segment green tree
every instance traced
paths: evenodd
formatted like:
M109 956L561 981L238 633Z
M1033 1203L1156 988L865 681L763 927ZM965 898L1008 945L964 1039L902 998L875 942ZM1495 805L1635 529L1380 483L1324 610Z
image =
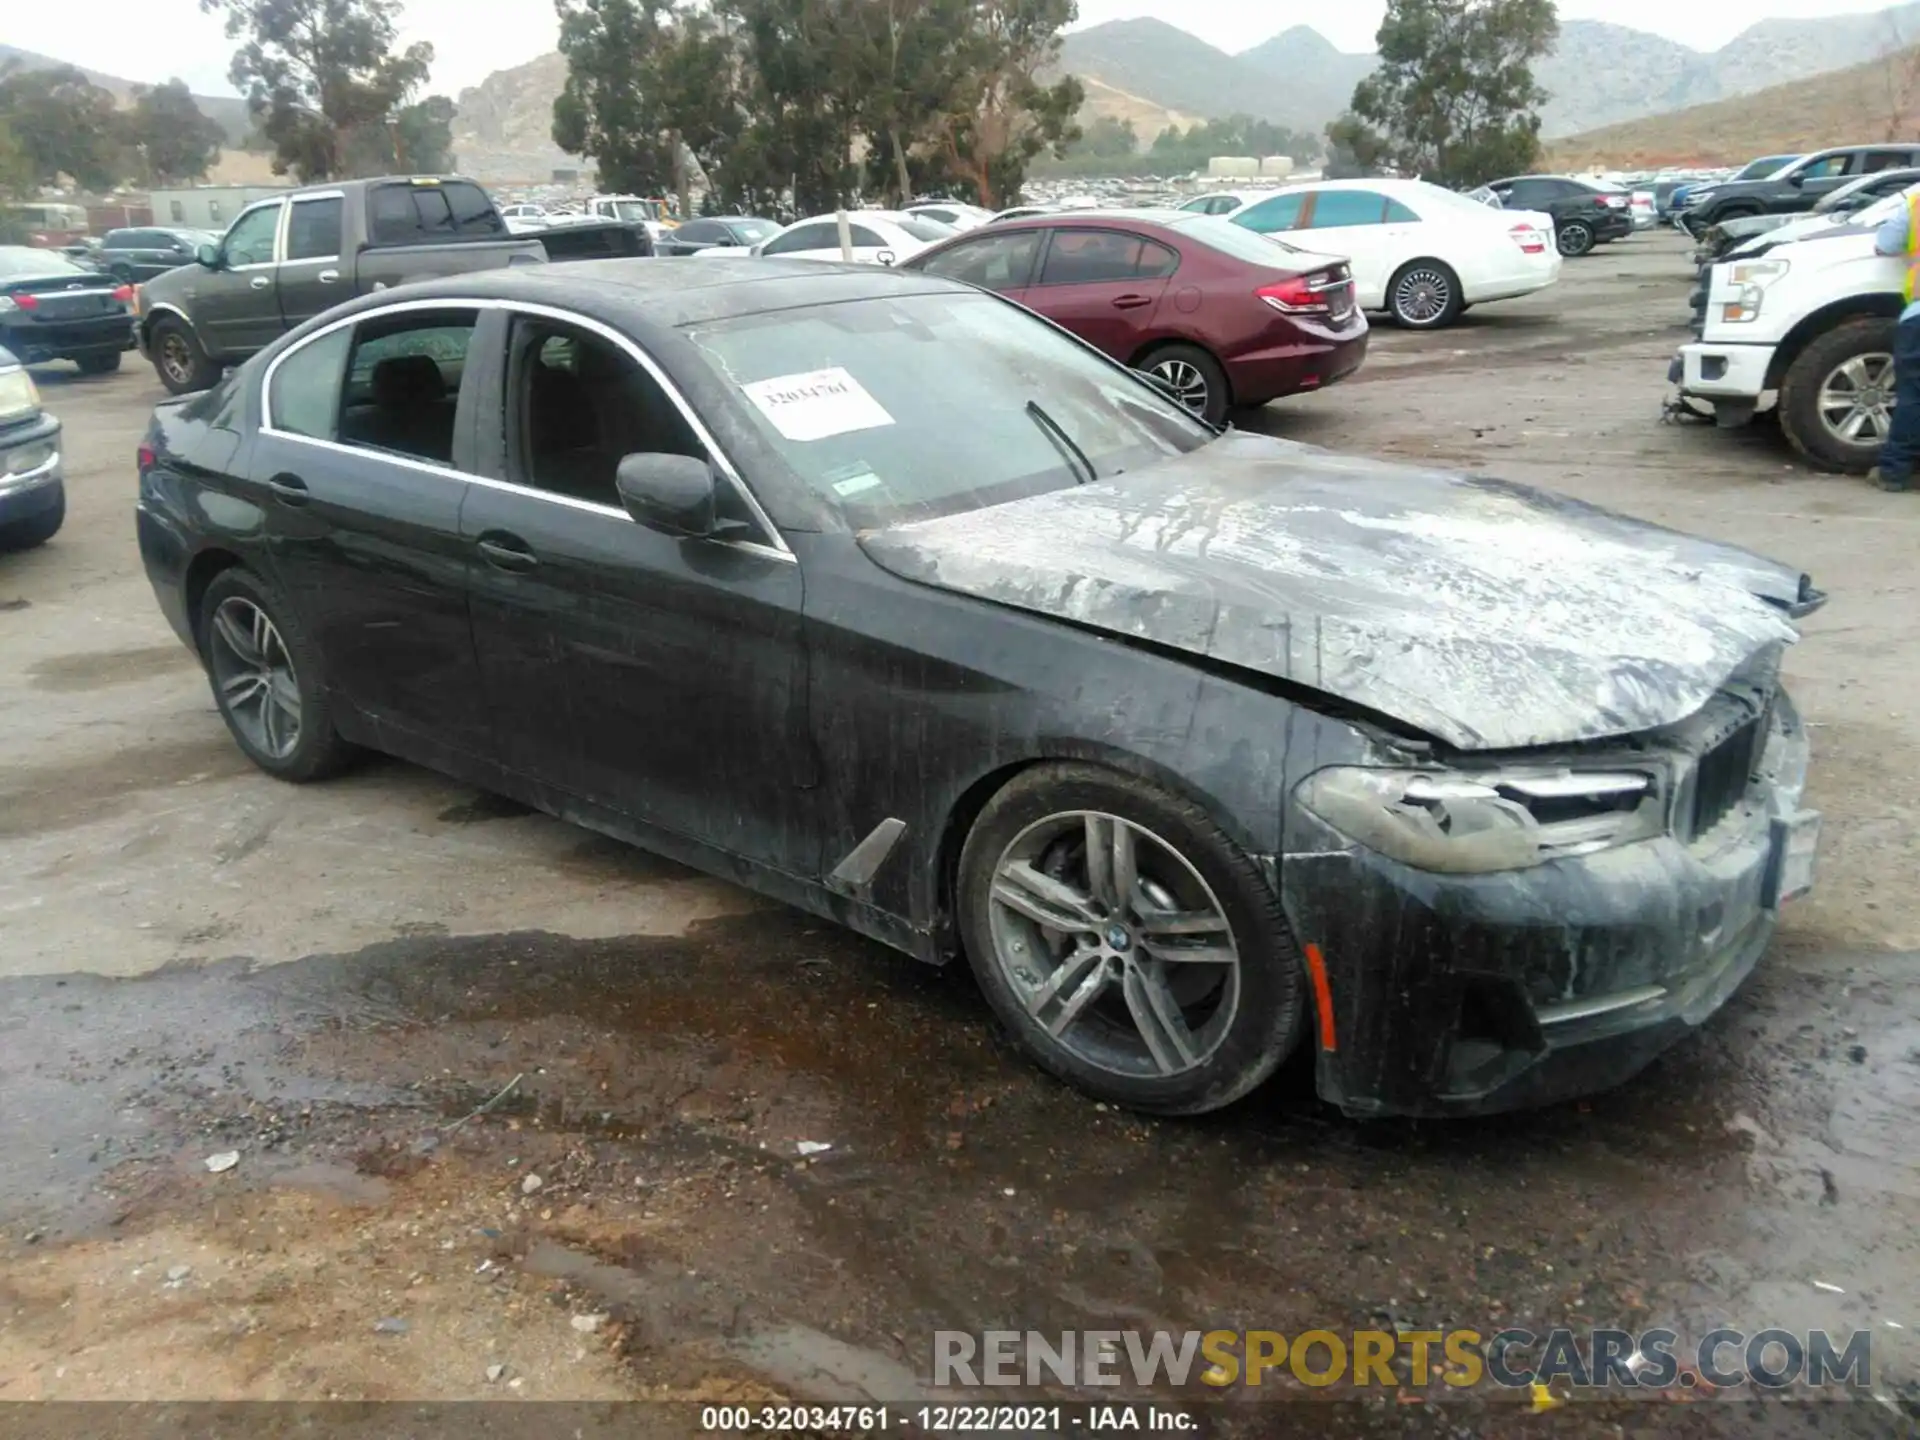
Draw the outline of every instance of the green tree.
M1018 194L1029 163L1044 152L1061 155L1081 134L1074 118L1086 98L1082 85L1070 75L1044 85L1038 75L1058 67L1062 29L1078 18L1076 0L973 0L969 24L957 45L949 103L939 123L939 136L954 176L970 184L980 205L996 209L1000 197Z
M380 140L427 79L433 57L432 45L421 42L397 50L400 0L200 0L203 11L225 13L227 37L244 42L234 57L228 77L247 97L260 129L274 150L274 171L310 181L348 174L355 158L379 152Z
M64 175L86 190L109 190L126 178L132 166L124 143L124 125L111 93L89 81L81 71L71 66L30 69L14 64L0 72L0 123L8 132L15 158L11 163L34 185L56 186Z
M1550 51L1558 30L1553 0L1391 0L1377 36L1380 68L1356 86L1349 113L1330 125L1327 137L1342 159L1368 169L1384 167L1457 187L1532 167L1540 152L1538 108L1549 98L1533 79L1532 63Z
M163 184L202 179L217 160L225 136L221 125L204 115L183 81L173 78L160 86L136 89L133 106L126 119L126 133L148 179Z
M568 76L553 108L552 139L565 151L594 159L603 185L622 192L661 193L671 184L673 157L667 138L671 125L662 102L657 73L671 9L670 0L556 0L561 24L559 50L568 63Z
M1071 154L1102 158L1118 158L1131 159L1139 150L1138 136L1131 121L1119 120L1111 116L1098 116L1071 149Z
M457 109L453 101L444 96L432 96L396 110L383 125L366 127L357 132L344 158L344 173L359 176L400 173L417 174L445 173L457 168L452 146L452 123Z

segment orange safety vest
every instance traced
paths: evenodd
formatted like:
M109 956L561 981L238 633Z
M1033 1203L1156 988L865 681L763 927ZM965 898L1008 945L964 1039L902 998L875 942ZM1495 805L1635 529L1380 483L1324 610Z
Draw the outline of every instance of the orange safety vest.
M1906 243L1906 267L1903 286L1904 299L1910 304L1916 299L1916 289L1920 287L1920 190L1910 190L1906 196L1908 225Z

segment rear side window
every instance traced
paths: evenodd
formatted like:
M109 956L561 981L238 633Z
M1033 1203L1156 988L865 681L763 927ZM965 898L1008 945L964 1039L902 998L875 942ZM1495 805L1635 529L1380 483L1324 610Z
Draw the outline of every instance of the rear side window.
M1417 223L1420 218L1410 207L1395 199L1387 197L1385 217L1388 223Z
M344 327L312 341L286 357L275 369L267 404L269 426L279 430L314 439L333 440L347 353L351 342L351 328Z
M879 234L866 227L855 225L849 227L852 246L864 248L883 248L887 243Z
M1338 228L1378 224L1384 221L1386 209L1385 197L1375 192L1352 190L1320 191L1315 197L1310 224L1313 229Z
M291 261L339 258L341 246L344 201L338 197L296 202L292 205L289 222L286 260Z
M431 185L393 184L374 187L369 195L370 231L372 242L379 245L418 243L455 238L475 238L505 234L505 227L483 190L468 181Z
M1122 232L1095 230L1055 230L1038 283L1048 285L1124 282L1139 279L1165 278L1177 268L1178 256L1166 247Z
M768 256L797 252L838 248L837 225L818 223L801 226L768 243L762 253Z
M1273 197L1256 204L1234 218L1234 223L1260 234L1288 231L1299 227L1300 213L1306 197L1301 194L1287 194Z

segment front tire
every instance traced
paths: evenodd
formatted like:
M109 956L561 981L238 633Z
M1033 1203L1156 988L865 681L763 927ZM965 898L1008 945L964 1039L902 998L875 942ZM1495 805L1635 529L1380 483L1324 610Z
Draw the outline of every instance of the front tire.
M1594 230L1585 222L1576 220L1567 222L1556 230L1556 243L1560 254L1567 258L1578 258L1591 252L1597 243Z
M1782 429L1795 450L1823 469L1864 475L1877 461L1891 422L1894 392L1893 348L1897 321L1887 316L1851 320L1814 339L1800 352L1782 379L1777 409Z
M1211 354L1196 346L1177 344L1155 350L1138 363L1137 368L1155 377L1175 392L1183 405L1209 425L1217 427L1224 425L1232 397L1225 371Z
M1214 1110L1241 1098L1269 1077L1299 1041L1304 1010L1303 968L1276 898L1251 862L1198 805L1145 781L1086 763L1040 765L1017 776L990 801L970 831L961 856L957 886L958 918L969 962L997 1016L1039 1066L1098 1099L1149 1113L1184 1116Z
M1408 329L1435 330L1450 326L1465 308L1457 274L1442 261L1421 259L1407 263L1393 277L1388 286L1389 310L1398 325Z
M80 357L75 361L82 375L100 375L114 373L122 367L122 352L115 351L102 354L93 354Z
M189 327L177 319L168 317L155 321L149 335L148 346L158 378L169 393L178 396L209 389L218 381L222 369L210 359Z
M202 598L196 618L196 642L208 672L216 705L239 747L257 767L279 779L299 784L324 778L340 770L356 752L335 730L324 672L318 652L305 635L291 606L268 584L248 570L236 567L217 574Z

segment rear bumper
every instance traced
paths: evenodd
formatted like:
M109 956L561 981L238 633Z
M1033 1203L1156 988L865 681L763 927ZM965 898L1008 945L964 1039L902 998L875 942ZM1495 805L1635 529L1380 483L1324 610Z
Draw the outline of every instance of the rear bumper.
M1587 1094L1623 1083L1720 1008L1753 969L1774 933L1790 841L1817 833L1799 805L1808 760L1805 730L1782 691L1775 699L1770 740L1760 771L1737 810L1693 842L1673 836L1499 874L1451 875L1415 870L1357 846L1312 821L1289 830L1307 846L1280 861L1285 908L1300 940L1313 946L1326 979L1317 1082L1322 1096L1352 1115L1465 1116L1503 1112Z
M1623 238L1633 233L1635 227L1630 212L1626 210L1609 210L1595 220L1594 226L1597 239L1605 241Z
M66 322L38 322L0 327L0 347L10 351L23 363L33 363L135 349L132 316L123 314L116 317Z
M1252 407L1304 391L1322 389L1356 372L1365 360L1371 331L1363 327L1349 335L1312 336L1303 327L1298 338L1282 346L1248 352L1224 361L1236 405Z

